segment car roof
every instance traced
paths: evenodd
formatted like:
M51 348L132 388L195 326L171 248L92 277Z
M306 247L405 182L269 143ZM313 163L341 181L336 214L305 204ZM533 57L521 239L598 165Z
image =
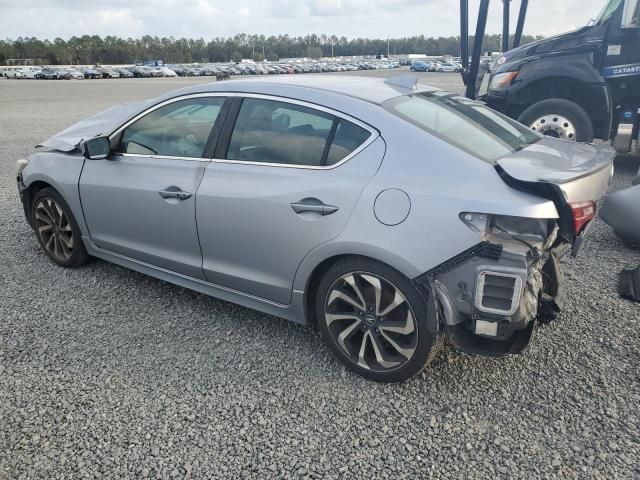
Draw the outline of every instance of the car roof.
M284 89L291 87L321 91L347 96L366 101L378 105L393 98L414 93L436 91L440 89L415 83L415 88L405 87L409 80L406 75L387 78L343 75L306 75L252 79L230 80L189 87L172 93L172 96L211 92L226 92L267 93L263 90L268 86L270 91L275 87L280 87Z

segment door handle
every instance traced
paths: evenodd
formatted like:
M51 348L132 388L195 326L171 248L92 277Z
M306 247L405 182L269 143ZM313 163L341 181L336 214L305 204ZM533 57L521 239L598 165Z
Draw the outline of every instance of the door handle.
M193 193L187 192L182 190L177 187L167 187L167 188L158 192L160 196L164 199L168 199L173 198L180 200L185 200L191 197Z
M295 213L299 214L308 212L317 213L320 215L324 216L332 214L338 211L338 207L330 205L325 204L318 199L314 198L306 198L299 201L300 202L291 203L291 206Z

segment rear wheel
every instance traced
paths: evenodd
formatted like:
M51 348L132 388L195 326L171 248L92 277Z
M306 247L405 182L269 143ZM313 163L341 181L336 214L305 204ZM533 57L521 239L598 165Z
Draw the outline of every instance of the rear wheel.
M433 299L427 292L425 301L421 293L406 277L386 265L367 259L355 257L338 262L325 275L318 288L316 296L316 313L319 330L335 356L350 369L372 380L383 382L402 382L421 372L437 354L441 345L439 328Z
M68 206L62 197L53 188L44 188L36 193L33 200L31 212L33 226L40 245L52 261L61 266L71 268L78 267L88 262L89 257L82 242L79 228Z
M576 103L562 99L548 99L536 103L525 110L517 120L533 130L544 135L571 141L586 142L591 142L594 136L593 125L587 112Z

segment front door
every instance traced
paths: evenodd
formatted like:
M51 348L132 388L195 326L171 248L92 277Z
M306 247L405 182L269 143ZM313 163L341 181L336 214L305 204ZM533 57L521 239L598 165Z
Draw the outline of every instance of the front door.
M115 153L105 160L86 160L80 180L80 196L87 226L92 240L99 248L175 272L202 279L202 257L198 240L195 215L196 193L208 163L207 154L218 115L225 101L224 97L205 96L173 101L153 109L129 125L112 138L116 144Z
M376 172L384 155L384 143L371 128L355 120L339 117L329 112L291 101L249 97L243 100L227 148L221 154L219 149L212 163L208 165L197 196L196 206L199 236L203 255L203 270L209 282L282 304L290 303L293 279L302 259L316 246L338 236L345 226L366 183Z

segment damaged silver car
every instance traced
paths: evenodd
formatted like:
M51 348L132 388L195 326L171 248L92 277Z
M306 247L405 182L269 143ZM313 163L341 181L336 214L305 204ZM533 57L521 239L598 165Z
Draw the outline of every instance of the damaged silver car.
M77 124L42 143L40 150L18 163L17 181L27 220L46 254L61 267L77 267L96 257L213 296L297 322L316 325L337 358L349 368L375 381L403 381L422 371L446 341L461 351L497 356L524 350L538 322L552 320L562 306L565 286L558 260L569 251L578 254L596 213L596 204L610 183L614 151L609 147L578 144L541 136L480 104L447 92L423 86L405 78L389 79L321 76L230 81L190 87L148 101L116 107Z

